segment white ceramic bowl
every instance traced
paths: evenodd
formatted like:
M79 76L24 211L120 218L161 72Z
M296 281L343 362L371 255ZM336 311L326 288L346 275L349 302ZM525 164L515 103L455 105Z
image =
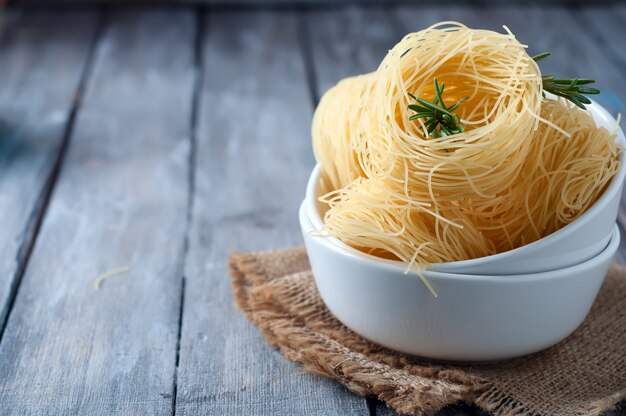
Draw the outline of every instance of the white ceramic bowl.
M432 295L418 276L412 273L405 275L401 265L340 247L327 238L309 235L314 228L309 220L303 203L300 209L300 221L311 266L320 295L331 312L345 325L366 338L395 350L433 359L463 362L475 362L501 360L535 352L555 344L571 334L584 320L598 292L620 240L619 229L614 225L609 244L600 254L575 266L541 273L500 276L468 275L428 271L423 274L438 293L437 299Z
M608 244L617 217L626 169L626 152L621 155L621 167L607 189L597 202L577 219L561 229L546 237L516 249L494 255L463 261L434 264L430 268L435 271L469 274L507 275L509 274L534 273L571 266L592 258L602 251ZM323 224L319 211L319 166L315 166L307 186L305 202L309 218L316 229L321 229ZM616 125L616 121L603 107L595 102L588 107L598 126L612 130ZM626 147L626 141L623 130L619 129L617 136L617 142ZM333 238L334 243L344 248L349 247Z

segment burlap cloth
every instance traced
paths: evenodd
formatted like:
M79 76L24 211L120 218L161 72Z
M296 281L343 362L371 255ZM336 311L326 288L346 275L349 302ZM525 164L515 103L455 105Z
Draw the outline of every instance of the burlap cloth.
M399 412L407 414L432 414L450 404L464 402L496 415L598 415L613 408L626 397L626 269L612 266L589 316L577 331L558 345L533 355L494 364L468 366L434 363L394 352L366 340L345 327L328 311L318 294L304 248L296 248L270 252L230 255L230 269L234 297L237 305L260 330L269 344L278 347L287 358L303 365L307 371L335 379L357 394L377 397Z

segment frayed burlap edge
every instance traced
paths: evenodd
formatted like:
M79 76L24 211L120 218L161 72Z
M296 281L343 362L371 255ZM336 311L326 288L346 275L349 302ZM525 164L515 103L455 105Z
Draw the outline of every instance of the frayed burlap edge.
M354 393L364 396L375 396L401 414L433 414L447 406L463 402L498 416L535 416L540 414L526 405L515 400L489 382L458 370L448 370L442 366L441 371L433 370L433 366L425 367L422 371L413 367L409 374L405 369L374 361L366 354L354 351L331 337L326 336L309 328L306 322L293 316L272 296L272 291L264 290L263 285L270 283L276 277L267 272L259 257L268 253L245 253L233 252L229 259L229 269L235 303L251 322L258 326L269 345L278 347L287 359L303 365L305 371L337 380ZM586 415L600 415L614 408L616 404L626 398L626 391L604 400L591 404ZM388 350L386 354L399 358L403 355ZM362 339L363 344L370 344L368 340ZM454 375L448 378L450 372Z

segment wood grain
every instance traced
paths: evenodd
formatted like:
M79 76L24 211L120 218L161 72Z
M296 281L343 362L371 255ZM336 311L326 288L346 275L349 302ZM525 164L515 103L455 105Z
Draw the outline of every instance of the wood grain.
M310 143L311 94L318 96L343 77L374 70L386 52L404 34L443 20L461 20L469 25L498 29L505 23L535 52L550 50L555 54L541 65L556 74L595 76L604 92L599 101L612 111L625 113L624 50L619 40L625 38L625 6L581 8L506 6L476 8L458 1L450 8L436 4L382 8L327 1L319 11L312 3L300 17L292 11L214 12L203 20L208 30L199 41L201 62L194 62L195 8L135 9L113 12L96 51L93 72L81 101L74 99L96 30L96 12L31 12L6 16L0 39L0 278L0 324L7 311L23 265L28 264L0 344L0 415L186 414L255 414L394 415L383 403L354 396L337 383L306 374L264 343L256 329L234 307L226 273L226 258L229 250L259 250L302 244L296 214L313 161ZM65 137L70 137L69 149L33 251L27 255L36 227ZM130 266L130 272L107 279L99 292L92 288L97 275L120 266ZM196 63L203 66L198 112L193 106ZM472 408L460 406L446 408L438 416L483 414ZM289 0L242 2L257 8L294 4ZM82 101L73 130L67 128L73 106ZM190 196L193 202L187 253L186 232ZM626 239L617 259L626 265ZM196 195L188 194L191 181Z
M570 12L580 25L584 25L586 33L594 39L607 58L612 60L622 71L626 70L626 50L622 47L623 39L626 39L626 25L623 24L626 20L626 4L622 3L609 7L587 7L570 9ZM626 107L624 103L626 97L621 96L620 100L622 101L622 107Z
M2 84L0 91L0 228L1 232L0 245L0 339L11 303L19 284L20 277L30 249L47 194L52 184L56 162L60 156L78 88L93 40L97 17L92 13L73 13L49 15L39 13L20 15L13 11L2 17L4 22L0 43L0 77Z
M337 11L310 11L306 16L307 37L311 45L311 51L318 97L344 77L352 76L375 71L386 54L405 34L393 15L386 10L352 7Z
M298 49L296 18L292 13L262 13L247 14L214 13L207 23L208 31L203 43L204 75L198 122L196 180L189 250L186 265L186 288L178 376L177 415L243 415L256 414L297 415L303 414L337 415L368 415L365 400L348 392L340 384L308 374L265 344L255 327L234 307L226 267L227 256L230 250L261 250L302 244L297 218L298 207L303 198L307 177L313 165L309 129L312 112L301 54Z
M173 4L178 5L209 5L215 7L231 9L293 7L304 6L326 8L331 7L335 8L353 5L376 6L392 3L410 3L411 0L308 0L130 0L14 0L15 4L56 6L105 4L116 5L140 5L147 6L156 4L161 5ZM543 0L542 4L553 5L579 5L588 4L588 0ZM510 3L510 0L484 0L480 4L492 6L497 6ZM594 0L594 4L609 5L616 3L616 0ZM473 0L454 0L453 5L464 4L476 5ZM437 4L437 1L429 0L425 4Z
M184 11L160 11L113 13L97 49L93 76L88 82L83 105L78 114L67 157L24 277L0 347L0 408L5 415L43 414L50 415L171 415L183 263L188 188L189 124L192 98L194 21L192 14ZM94 279L99 274L120 266L130 266L130 272L105 281L100 291L94 291Z

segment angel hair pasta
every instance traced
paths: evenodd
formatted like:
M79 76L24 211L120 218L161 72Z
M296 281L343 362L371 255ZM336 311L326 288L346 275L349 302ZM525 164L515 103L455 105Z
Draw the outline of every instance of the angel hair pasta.
M320 198L326 205L323 231L355 248L377 256L400 260L418 268L433 263L465 260L511 250L546 236L576 219L599 198L618 169L621 149L615 142L615 135L603 128L597 128L590 114L565 99L543 98L542 74L537 64L513 34L471 29L458 23L446 22L406 36L385 57L375 72L342 80L322 97L314 117L312 131L314 153L319 164L325 194ZM439 118L461 127L453 133L444 126L437 130L432 110L424 100L449 108L460 101L451 118ZM419 111L430 112L431 119L419 118Z

